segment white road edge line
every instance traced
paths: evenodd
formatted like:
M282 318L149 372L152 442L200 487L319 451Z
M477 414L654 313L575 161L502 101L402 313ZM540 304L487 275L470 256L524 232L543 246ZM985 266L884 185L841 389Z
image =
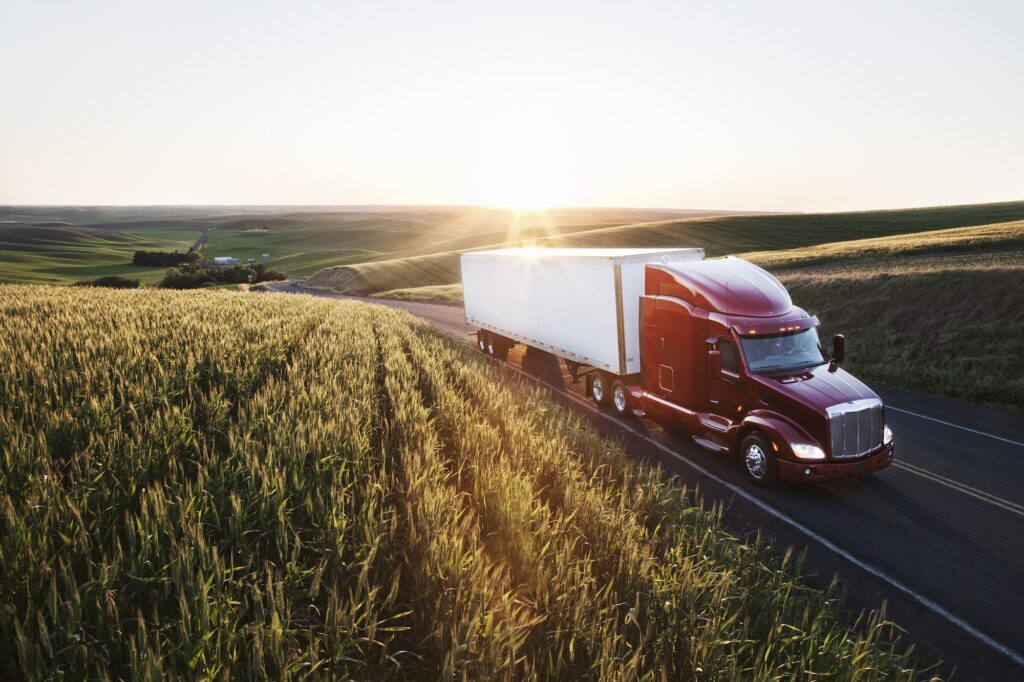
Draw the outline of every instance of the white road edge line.
M885 409L903 413L938 423L970 432L1021 447L1024 447L1024 443L960 425L925 415L900 408L895 407L888 403L885 403Z

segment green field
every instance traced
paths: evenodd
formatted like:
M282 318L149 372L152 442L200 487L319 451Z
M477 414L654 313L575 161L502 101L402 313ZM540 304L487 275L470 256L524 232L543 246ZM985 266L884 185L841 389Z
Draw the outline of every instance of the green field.
M6 286L0 301L6 332L0 340L0 523L0 651L6 676L28 679L248 678L467 679L911 679L917 664L882 613L851 620L836 591L812 588L794 556L729 534L720 517L660 470L634 460L535 389L510 384L469 350L398 310L318 299L221 292L128 291Z
M100 228L56 226L44 227L26 227L0 226L0 282L63 283L96 278L103 275L121 275L139 278L145 282L154 282L162 276L165 269L136 267L131 265L132 256L136 250L186 250L191 242L168 240L166 233L152 236L110 231Z
M405 289L395 289L374 294L370 297L398 300L430 302L455 303L461 303L463 299L462 284L449 284L447 285L428 286Z
M134 250L186 250L209 228L213 228L203 252L208 259L218 256L261 259L263 253L271 254L267 267L297 276L310 275L325 267L484 246L514 240L527 240L647 220L715 214L707 211L635 209L560 209L544 214L518 215L508 210L468 207L0 207L0 282L66 283L113 274L137 277L148 283L161 278L164 268L135 268L130 264ZM245 232L253 226L266 226L266 232Z
M835 242L904 234L955 227L972 226L1024 219L1024 202L904 210L822 214L792 214L729 216L655 222L575 232L536 241L541 246L598 247L702 247L709 257L745 252L799 248ZM392 290L459 283L460 279L458 254L452 250L429 255L353 264L324 270L307 279L306 285L315 288L362 295Z

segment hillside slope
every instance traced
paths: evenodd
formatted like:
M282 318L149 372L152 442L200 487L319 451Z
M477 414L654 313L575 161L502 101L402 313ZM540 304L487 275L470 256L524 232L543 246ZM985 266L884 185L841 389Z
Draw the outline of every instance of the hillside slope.
M203 251L207 257L226 256L262 261L262 253L270 254L269 267L303 277L330 266L473 248L513 240L533 239L643 221L717 215L724 212L665 209L593 208L559 209L541 213L518 213L508 209L454 206L351 206L347 207L297 206L148 206L126 207L80 206L0 206L0 282L65 282L111 274L141 276L144 281L151 281L164 271L147 272L131 266L132 247L186 250L203 233L208 239ZM76 247L54 254L50 248L31 249L31 244L102 233L123 241L123 248L103 250L88 239L79 239Z
M1008 406L1024 411L1024 355L1021 350L1024 333L1024 221L822 246L807 249L742 255L778 274L797 304L821 317L823 339L839 331L847 336L847 364L858 376L896 386L975 401Z
M957 227L972 226L1024 219L1024 201L993 204L846 213L739 215L652 222L573 232L536 240L537 246L592 247L702 247L709 257L745 252L800 248L827 243L906 234ZM351 263L319 271L308 279L307 287L363 295L391 290L459 283L461 278L457 251L446 251L430 255L419 255L413 258L384 259L371 263Z
M885 619L874 613L851 627L835 592L808 587L794 559L728 535L718 517L658 470L626 458L620 449L532 389L507 385L469 351L402 313L365 305L270 295L4 287L0 315L9 322L0 343L0 524L0 652L9 675L31 679L226 677L406 679L771 679L827 676L846 679L914 678L914 662Z
M163 274L165 268L142 268L131 266L134 251L167 249L187 251L189 243L167 241L156 235L141 236L99 228L60 224L34 225L0 225L0 283L64 283L111 274L127 274L150 282Z
M840 213L788 214L714 217L679 221L664 221L608 228L576 234L553 237L549 242L556 246L597 247L619 246L658 247L697 246L705 249L708 257L748 251L789 249L842 241L898 235L956 227L964 227L1020 220L1024 219L1024 201L1004 203Z

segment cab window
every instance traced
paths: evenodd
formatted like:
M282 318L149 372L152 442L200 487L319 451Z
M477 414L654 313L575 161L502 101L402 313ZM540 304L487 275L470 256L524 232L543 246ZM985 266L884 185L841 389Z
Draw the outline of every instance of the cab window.
M739 366L736 348L732 342L721 338L718 343L718 348L721 355L721 365L723 370L735 373L739 373Z

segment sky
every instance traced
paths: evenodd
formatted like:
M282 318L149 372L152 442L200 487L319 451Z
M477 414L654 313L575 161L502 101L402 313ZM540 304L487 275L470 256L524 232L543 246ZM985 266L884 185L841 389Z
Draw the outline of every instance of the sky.
M345 2L0 0L0 204L475 204L529 208L556 206L623 206L737 210L832 211L1024 199L1024 2L921 2L685 2L521 1Z

